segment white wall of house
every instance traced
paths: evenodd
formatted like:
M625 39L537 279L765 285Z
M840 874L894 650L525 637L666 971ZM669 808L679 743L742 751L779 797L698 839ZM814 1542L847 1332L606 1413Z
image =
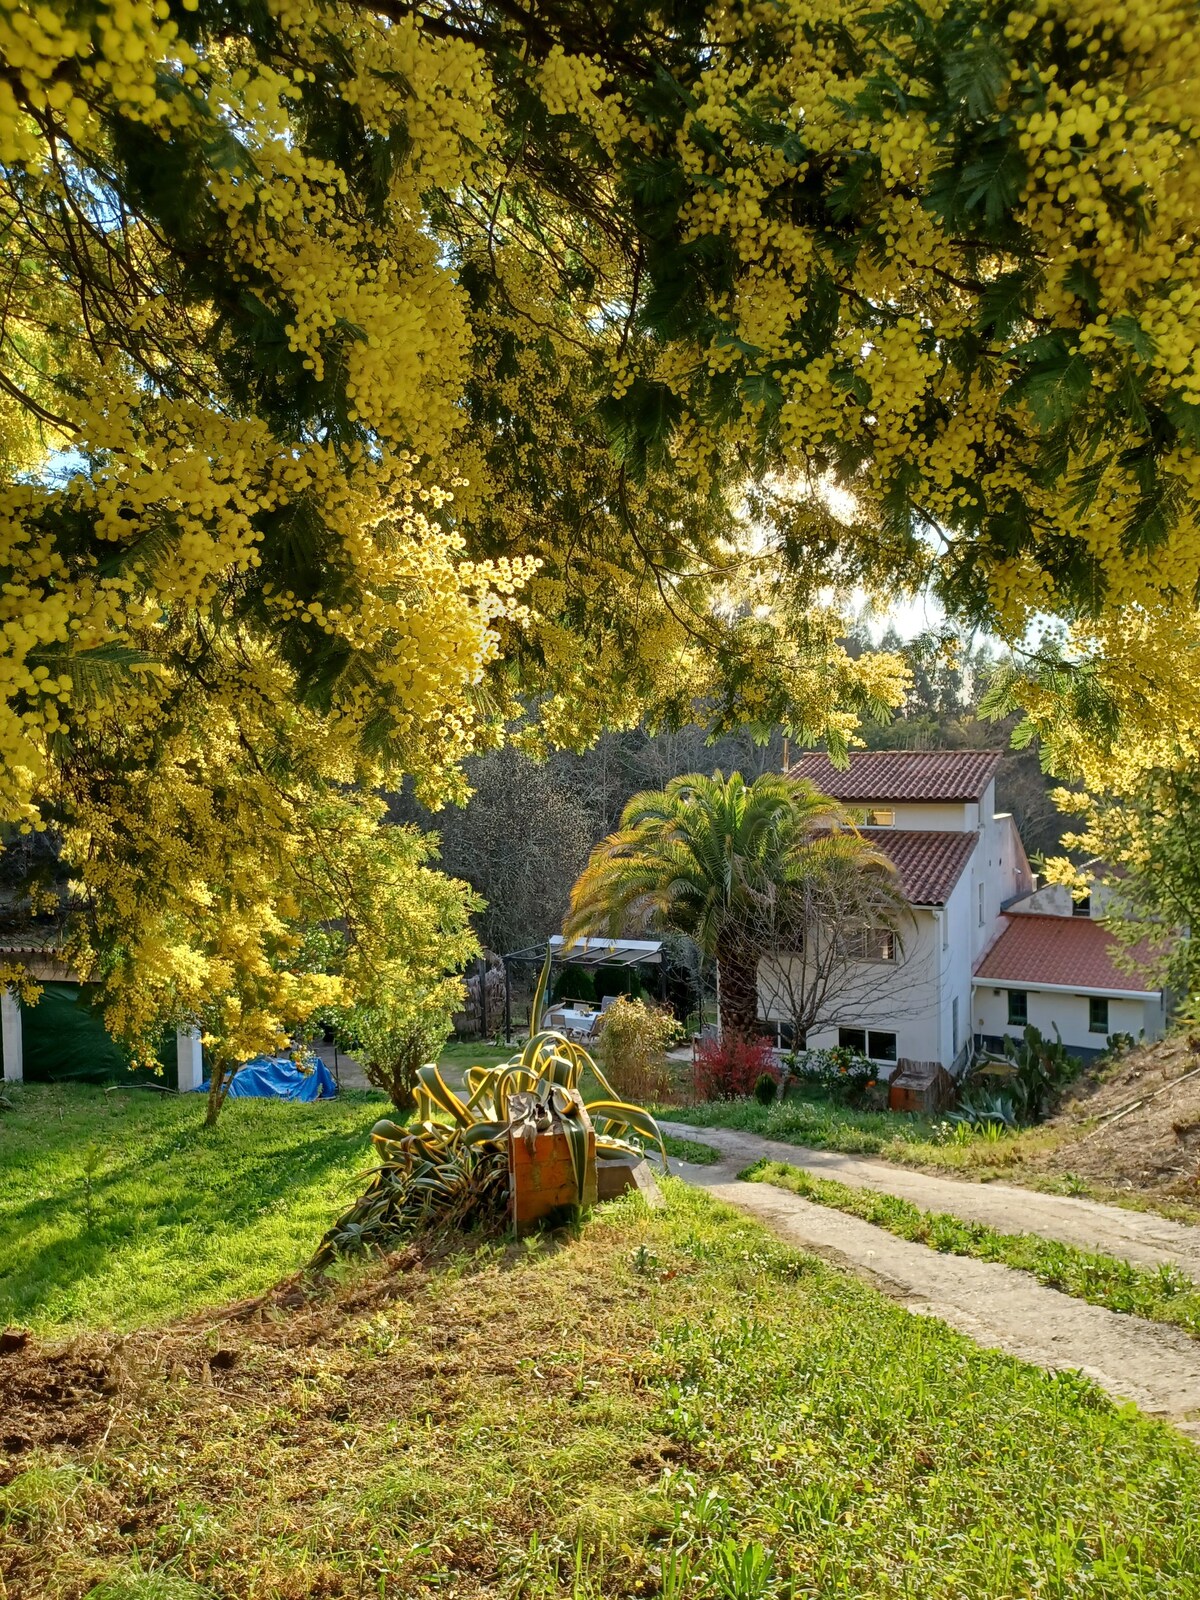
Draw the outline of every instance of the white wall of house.
M1106 886L1092 882L1090 889L1090 906L1085 912L1064 885L1056 884L1043 884L1011 909L1015 911L1040 913L1049 915L1102 917L1111 899L1111 890Z
M902 945L895 962L855 962L844 997L831 997L837 1008L837 1022L809 1032L808 1047L825 1048L839 1044L840 1029L848 1027L896 1034L896 1057L949 1062L948 1006L942 1004L943 972L953 962L952 949L942 949L942 917L929 908L917 908L900 930ZM774 976L775 969L793 958L768 956L759 965L760 1017L770 1020L787 1020L780 1001L786 985ZM970 972L969 957L965 965L966 1000L959 1005L963 1031L968 1025Z
M854 810L864 809L869 813L886 809L894 814L894 821L890 827L920 831L947 831L960 832L973 830L979 826L980 805L974 802L960 803L933 803L881 802L878 807L851 805ZM876 826L868 817L865 827Z
M995 789L992 782L978 803L891 803L896 829L977 833L975 849L943 907L914 907L913 920L902 929L903 953L895 963L860 963L852 981L853 1007L839 1002L836 1024L810 1032L808 1043L813 1048L838 1044L840 1028L852 1027L896 1033L898 1057L939 1062L949 1070L963 1067L973 1034L982 1031L973 1014L973 973L978 961L999 934L1002 910L1016 898L1033 892L1034 876L1011 814L994 814ZM759 1015L765 1020L788 1020L779 1003L786 986L773 975L780 958L770 956L759 967ZM1112 1023L1115 1032L1125 1025Z
M1025 985L1028 1022L1052 1038L1056 1027L1068 1048L1094 1052L1102 1051L1106 1046L1107 1034L1091 1032L1089 1023L1090 1011L1088 992L1067 992ZM1127 1033L1138 1039L1144 1031L1147 1040L1160 1037L1165 1027L1165 1010L1161 995L1151 995L1135 998L1118 997L1110 994L1108 998L1108 1034ZM1008 990L984 979L975 985L974 1006L974 1026L976 1034L992 1037L1021 1036L1023 1027L1008 1022Z
M949 1070L963 1065L962 1055L970 1036L971 990L978 941L985 931L979 927L976 865L982 845L977 844L971 860L952 891L943 910L942 938L944 943L938 1055L927 1059L937 1059Z

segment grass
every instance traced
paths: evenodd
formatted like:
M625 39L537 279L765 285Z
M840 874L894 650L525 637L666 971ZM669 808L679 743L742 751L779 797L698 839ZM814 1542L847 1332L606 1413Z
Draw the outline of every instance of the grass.
M906 1199L815 1176L782 1162L762 1161L741 1174L744 1179L772 1184L819 1204L856 1216L897 1236L943 1252L994 1262L1032 1273L1040 1282L1068 1295L1111 1310L1177 1326L1200 1340L1200 1286L1172 1264L1151 1268L1030 1234L1008 1234L982 1223L960 1219L950 1214L925 1211Z
M105 1090L83 1086L28 1085L10 1090L15 1109L0 1113L0 1320L39 1328L106 1325L120 1329L172 1318L198 1306L258 1292L305 1263L331 1218L354 1195L356 1175L370 1164L367 1132L388 1104L380 1095L346 1091L336 1100L307 1105L251 1100L229 1101L215 1129L205 1130L203 1098L167 1096L146 1090Z
M721 1153L711 1145L688 1139L671 1136L664 1136L664 1143L668 1156L696 1165L713 1165L720 1161Z
M643 1595L685 1600L1012 1600L1169 1600L1200 1591L1200 1549L1191 1512L1200 1501L1200 1456L1171 1430L1111 1401L1079 1374L1050 1375L974 1345L935 1320L909 1315L864 1284L782 1244L706 1195L667 1179L667 1210L652 1214L632 1196L602 1210L575 1241L467 1247L438 1262L409 1255L347 1273L310 1304L273 1303L260 1318L133 1335L116 1349L76 1340L72 1359L109 1362L114 1390L46 1400L45 1424L0 1495L0 1591L52 1600L199 1600L212 1595L258 1600L454 1595L464 1600L606 1600ZM5 1429L17 1428L34 1373L31 1364Z
M510 1045L467 1040L463 1041L452 1040L445 1045L439 1058L439 1063L444 1070L448 1067L463 1071L468 1067L476 1064L491 1066L503 1064L521 1051L523 1041L518 1038Z
M1051 1173L1037 1169L1037 1158L1065 1146L1066 1137L1061 1129L1045 1125L1015 1130L995 1128L983 1131L934 1117L846 1108L823 1098L797 1099L791 1092L784 1102L762 1107L751 1099L656 1108L658 1116L699 1126L727 1127L810 1148L876 1156L901 1165L968 1180L987 1181L999 1178L1036 1190L1087 1198L1127 1209L1158 1214L1189 1225L1200 1224L1200 1204L1178 1195L1113 1186L1069 1172Z
M983 1133L933 1117L897 1112L852 1109L825 1099L797 1099L789 1095L787 1099L764 1107L751 1099L707 1102L661 1110L661 1116L698 1126L729 1127L783 1142L844 1153L877 1155L902 1164L978 1179L1009 1175L1035 1150L1053 1147L1057 1135L1045 1128Z

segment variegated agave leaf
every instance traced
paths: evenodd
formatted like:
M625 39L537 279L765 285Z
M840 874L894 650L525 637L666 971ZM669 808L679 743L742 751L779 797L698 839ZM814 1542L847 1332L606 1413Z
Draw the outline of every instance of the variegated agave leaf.
M553 949L548 943L545 959L540 973L530 1014L530 1039L535 1036L543 1011L550 978L553 956Z
M549 1125L555 1126L567 1137L578 1195L586 1193L588 1132L576 1094L586 1072L599 1086L603 1097L586 1107L595 1129L599 1155L641 1154L643 1138L657 1144L665 1166L665 1151L656 1121L643 1108L620 1101L587 1050L553 1030L534 1030L520 1053L499 1067L472 1066L466 1073L466 1100L451 1088L434 1062L418 1069L415 1118L407 1126L382 1118L370 1135L381 1164L369 1176L364 1193L325 1234L311 1265L321 1268L340 1253L363 1248L388 1248L399 1239L436 1224L465 1227L501 1220L508 1205L508 1145L514 1096L527 1096ZM549 967L543 969L533 1016L539 1018Z
M436 1064L431 1063L418 1068L417 1075L418 1085L416 1093L418 1115L425 1119L431 1118L436 1110L447 1112L461 1126L468 1126L473 1119L468 1107L446 1082Z
M637 1133L657 1145L665 1170L667 1163L666 1154L661 1132L655 1119L641 1107L613 1099L588 1102L587 1109L599 1134L623 1139L630 1132Z

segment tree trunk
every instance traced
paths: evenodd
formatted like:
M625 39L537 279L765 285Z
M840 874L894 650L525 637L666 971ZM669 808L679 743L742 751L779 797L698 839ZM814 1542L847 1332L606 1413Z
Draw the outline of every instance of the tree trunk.
M722 1038L754 1039L757 1035L758 996L757 991L758 952L738 945L722 945L717 947L720 1027Z
M205 1122L207 1127L215 1126L227 1094L229 1081L233 1069L213 1058L210 1063L210 1081Z

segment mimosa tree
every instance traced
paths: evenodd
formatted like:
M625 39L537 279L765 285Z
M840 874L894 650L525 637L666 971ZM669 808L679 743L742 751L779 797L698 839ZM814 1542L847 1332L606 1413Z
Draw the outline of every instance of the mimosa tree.
M1016 640L1047 613L1070 625L1064 676L1086 669L1140 715L1200 719L1200 674L1186 651L1200 566L1200 300L1194 231L1200 192L1194 116L1199 38L1191 4L865 5L862 0L577 5L568 0L81 0L74 5L8 2L0 20L0 808L8 827L53 830L74 879L79 950L99 973L113 1026L136 1041L144 1026L134 970L153 955L157 993L182 1001L200 982L192 945L145 933L147 894L168 924L188 919L213 963L212 1047L237 1054L309 1013L319 997L276 930L291 919L287 865L329 796L414 781L428 798L458 793L460 758L508 733L531 746L587 742L601 727L702 716L844 745L860 710L897 702L904 676L891 658L846 653L839 600L855 582L884 593L934 580L952 609Z

